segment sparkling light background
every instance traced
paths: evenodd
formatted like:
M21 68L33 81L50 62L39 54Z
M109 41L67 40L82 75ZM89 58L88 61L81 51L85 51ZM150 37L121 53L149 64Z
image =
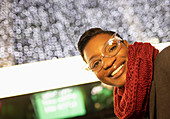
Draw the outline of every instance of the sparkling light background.
M79 55L77 47L77 43L82 33L83 33L90 28L95 27L100 27L106 30L112 30L117 32L125 39L132 43L135 41L141 41L143 42L150 41L154 38L158 38L160 42L166 42L170 41L170 33L169 29L170 23L169 21L170 17L170 13L169 0L0 0L0 67L8 66L33 62L53 59L57 58L61 58Z

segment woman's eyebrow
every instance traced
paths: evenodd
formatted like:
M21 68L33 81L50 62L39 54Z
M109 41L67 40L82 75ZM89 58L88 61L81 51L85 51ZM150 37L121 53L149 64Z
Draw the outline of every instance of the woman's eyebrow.
M89 61L96 57L100 57L100 55L94 55L91 57L90 58L88 61Z
M92 56L89 60L90 63L90 59L91 60L96 56Z

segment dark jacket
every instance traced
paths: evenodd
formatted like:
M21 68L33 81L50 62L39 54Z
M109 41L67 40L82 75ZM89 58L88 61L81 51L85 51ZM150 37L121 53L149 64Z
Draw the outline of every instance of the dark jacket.
M170 46L166 48L157 55L155 60L154 63L154 70L153 79L151 87L150 97L149 102L149 115L150 119L170 119Z

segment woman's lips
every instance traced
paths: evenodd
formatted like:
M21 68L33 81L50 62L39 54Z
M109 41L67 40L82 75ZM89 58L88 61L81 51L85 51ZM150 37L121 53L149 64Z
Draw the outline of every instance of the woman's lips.
M115 79L121 76L123 73L125 69L125 64L124 63L122 64L115 70L111 73L109 77L111 77Z

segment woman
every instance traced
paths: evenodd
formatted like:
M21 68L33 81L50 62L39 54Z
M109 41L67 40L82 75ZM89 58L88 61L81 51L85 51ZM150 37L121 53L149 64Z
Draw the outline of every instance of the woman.
M154 66L154 61L159 62L160 59L157 61L154 60L158 53L158 50L156 49L148 43L140 43L136 42L131 46L127 41L122 39L117 33L110 31L105 31L99 28L92 28L85 32L81 37L79 41L78 46L80 53L87 65L88 70L93 71L100 81L106 84L110 85L115 86L114 91L114 111L118 118L126 119L129 118L139 119L146 116L154 119L157 118L164 119L170 116L167 110L169 109L169 104L168 100L170 97L167 93L164 108L164 112L156 108L161 106L161 102L158 106L157 97L157 84L164 81L156 81L159 74L155 74L154 70L155 71L160 71L159 66L156 65L160 63L158 63ZM170 87L168 83L163 91L168 91ZM170 54L170 49L165 51ZM169 62L165 69L167 70L167 67L169 67ZM169 77L167 77L167 84L169 81ZM158 89L160 96L162 92L161 93ZM148 111L148 104L150 109ZM160 78L162 75L160 72ZM153 77L154 72L154 79Z

